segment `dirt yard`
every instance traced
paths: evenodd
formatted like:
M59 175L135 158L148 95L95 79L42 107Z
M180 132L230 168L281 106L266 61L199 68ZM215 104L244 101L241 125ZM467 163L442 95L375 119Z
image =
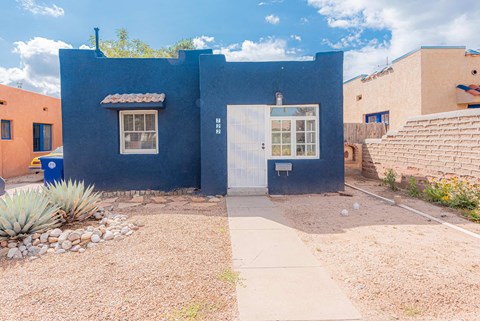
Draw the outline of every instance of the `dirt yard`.
M401 208L390 205L360 192L346 188L354 197L313 195L273 198L274 202L281 208L302 239L339 284L359 310L366 321L407 320L480 320L480 244L479 240L418 216ZM465 228L478 232L480 225L469 222L450 211L418 200L408 200L404 203L447 221L458 224ZM349 181L365 188L371 188L387 197L393 195L375 182L366 180L358 181ZM343 209L348 209L349 216L339 215ZM355 202L360 203L360 209L356 210L352 207Z
M191 203L189 197L174 196L159 204L151 203L148 199L131 207L119 209L120 204L126 204L127 199L115 201L113 212L130 215L129 220L143 226L131 236L119 241L109 241L87 250L83 253L47 254L33 261L0 261L0 320L180 320L237 320L235 289L231 281L231 253L224 199L215 204L201 203Z

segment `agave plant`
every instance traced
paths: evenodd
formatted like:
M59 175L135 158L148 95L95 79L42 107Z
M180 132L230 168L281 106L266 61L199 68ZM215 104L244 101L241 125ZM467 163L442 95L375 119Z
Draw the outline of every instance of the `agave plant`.
M46 197L37 191L24 191L11 196L7 195L2 199L0 199L0 240L13 239L20 238L33 233L42 233L50 229L57 227L61 225L60 217L58 213L58 207L52 206Z
M68 180L67 182L63 181L54 183L44 187L44 192L46 196L54 206L57 206L60 210L60 214L66 222L81 221L87 219L95 213L98 209L98 205L100 197L100 193L93 193L94 186L92 185L86 188L83 181L80 182Z

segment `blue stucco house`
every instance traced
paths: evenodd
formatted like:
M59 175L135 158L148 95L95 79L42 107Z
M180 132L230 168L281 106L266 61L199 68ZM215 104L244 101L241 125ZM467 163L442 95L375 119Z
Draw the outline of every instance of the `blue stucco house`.
M179 51L179 59L164 59L106 58L97 50L76 50L66 49L60 51L62 105L65 177L92 183L100 190L159 190L168 191L179 188L197 187L204 194L248 193L293 194L318 193L342 190L344 182L342 82L343 52L318 53L313 61L261 62L227 62L224 55L212 54L211 50Z

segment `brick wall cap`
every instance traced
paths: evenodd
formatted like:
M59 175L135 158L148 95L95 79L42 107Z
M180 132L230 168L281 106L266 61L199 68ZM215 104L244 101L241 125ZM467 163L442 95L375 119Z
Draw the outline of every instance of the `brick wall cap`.
M408 118L407 122L412 121L426 120L430 120L448 118L452 118L470 116L480 116L480 109L474 108L470 109L468 109L449 112L447 112L432 114L416 116Z

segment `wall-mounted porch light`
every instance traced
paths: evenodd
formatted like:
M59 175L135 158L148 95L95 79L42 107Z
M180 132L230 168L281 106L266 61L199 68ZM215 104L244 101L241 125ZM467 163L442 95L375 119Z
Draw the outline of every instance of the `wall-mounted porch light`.
M276 92L275 96L276 100L276 105L279 106L283 105L283 94L280 92Z

